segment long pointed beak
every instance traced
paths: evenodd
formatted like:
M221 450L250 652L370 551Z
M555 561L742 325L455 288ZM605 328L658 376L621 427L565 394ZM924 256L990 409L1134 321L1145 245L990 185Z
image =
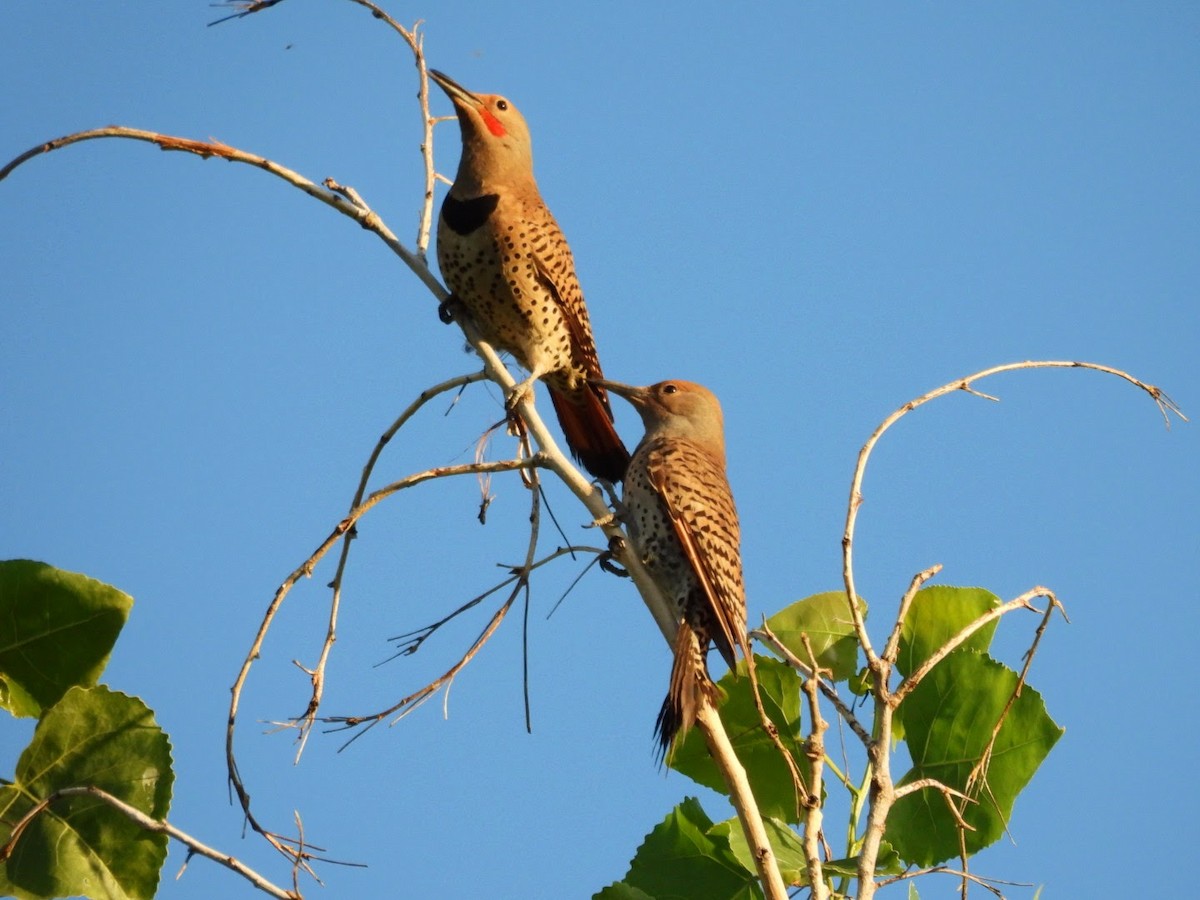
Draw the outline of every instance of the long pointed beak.
M456 105L460 103L478 106L484 105L478 96L467 90L443 73L437 70L429 69L429 75L444 91Z
M621 396L637 408L643 407L649 398L648 388L635 386L600 378L590 378L589 383L598 385L617 395Z

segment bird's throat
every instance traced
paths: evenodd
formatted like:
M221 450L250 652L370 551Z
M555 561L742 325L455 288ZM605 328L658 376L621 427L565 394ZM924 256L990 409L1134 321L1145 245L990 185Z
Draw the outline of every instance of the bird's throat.
M496 209L499 199L499 194L486 194L469 199L458 199L448 194L443 202L442 213L443 222L458 235L467 235L477 230L487 221Z

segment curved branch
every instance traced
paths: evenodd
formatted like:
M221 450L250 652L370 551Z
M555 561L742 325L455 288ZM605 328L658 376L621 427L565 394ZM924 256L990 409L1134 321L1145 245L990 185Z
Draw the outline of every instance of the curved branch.
M327 629L316 665L311 669L305 669L312 685L312 693L304 715L300 718L299 731L295 761L298 762L305 748L324 694L325 672L336 636L341 597L341 589L354 532L352 528L346 532L334 577L330 584L332 591ZM349 510L351 514L360 507L374 467L384 449L403 426L432 399L451 390L459 389L483 379L485 375L483 371L446 380L423 391L397 418L378 440L364 467ZM309 568L315 565L316 560L309 559Z
M269 629L291 589L301 578L310 576L317 563L338 541L342 539L369 510L383 500L402 490L438 478L483 472L508 471L547 466L547 461L540 453L529 458L441 467L414 474L374 491L336 526L312 554L288 576L277 590L267 610L231 689L231 703L226 729L226 756L229 783L233 787L248 823L280 852L296 861L300 861L299 851L260 824L250 809L250 796L240 775L234 750L234 737L241 695L253 663L258 657Z
M281 586L268 607L249 654L236 679L227 732L226 750L229 778L250 825L298 865L305 865L303 849L290 847L288 841L263 829L253 816L233 751L233 731L240 693L267 631L288 591L299 578L310 575L313 567L370 507L396 491L431 478L468 471L496 471L537 466L549 469L577 496L609 540L612 555L626 569L668 643L672 643L678 621L632 548L606 501L603 493L570 462L550 433L533 404L534 391L525 392L516 407L540 451L529 459L480 467L450 467L425 473L375 492L363 502ZM426 163L426 180L416 253L404 246L356 191L327 178L322 186L267 158L215 141L201 141L116 125L69 134L32 148L0 169L0 181L29 159L84 141L105 138L121 138L149 142L164 150L187 152L205 159L215 157L254 166L278 177L376 234L410 269L440 302L447 299L449 294L430 270L425 257L431 229L433 186L437 179L433 166L432 127L437 120L428 113L428 87L421 39L415 27L410 33L398 25L369 0L351 0L394 26L410 44L419 74L421 107L424 118L423 156ZM495 352L469 320L462 316L456 321L483 361L485 374L510 394L516 383ZM248 0L238 17L277 5L278 0Z
M154 144L164 151L178 151L194 154L204 159L219 158L256 167L283 180L374 233L389 246L439 299L444 300L449 295L430 271L424 258L405 247L387 227L381 218L355 195L331 179L327 179L322 186L271 159L230 146L216 140L203 141L123 126L113 125L74 133L45 142L25 152L0 169L0 181L19 166L33 158L84 141L108 138L130 139Z
M867 657L871 674L876 716L874 736L867 748L870 766L870 795L868 819L858 863L859 897L865 900L873 897L878 886L874 878L875 864L887 817L897 798L890 768L890 748L895 707L935 664L984 624L1016 608L1031 608L1029 601L1033 596L1049 596L1052 609L1059 605L1051 592L1037 588L989 612L964 628L892 692L888 684L903 621L898 621L881 657L873 650L861 612L853 599L856 595L853 567L853 539L859 508L863 501L862 484L870 454L885 432L901 418L926 403L959 390L992 400L997 399L974 389L974 383L990 376L1016 370L1046 368L1072 368L1092 370L1121 378L1148 394L1160 410L1169 429L1171 413L1188 421L1177 405L1158 387L1144 382L1121 370L1100 364L1074 361L1025 361L991 367L933 390L901 406L881 422L860 450L852 479L843 538L843 577L850 612L858 641ZM902 614L921 584L935 573L937 567L931 567L915 576L901 603Z
M871 645L861 613L853 599L856 595L852 555L854 534L859 508L863 501L862 485L867 462L875 446L886 431L900 419L917 408L935 399L960 390L992 400L997 399L973 389L973 383L991 376L1011 371L1042 368L1071 368L1093 370L1121 378L1148 394L1158 407L1169 429L1171 413L1187 421L1181 409L1158 387L1142 381L1121 370L1100 364L1077 361L1024 361L995 366L951 382L906 403L883 420L860 450L852 479L843 539L843 575L850 611L858 640L871 664L878 664L878 659Z

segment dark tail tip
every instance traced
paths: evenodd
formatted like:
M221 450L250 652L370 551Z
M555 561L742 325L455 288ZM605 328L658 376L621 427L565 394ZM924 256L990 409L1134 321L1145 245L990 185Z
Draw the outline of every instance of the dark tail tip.
M672 695L668 694L663 703L657 716L654 733L657 740L657 746L655 755L656 763L660 767L672 757L675 749L674 744L683 724L683 711L673 700Z
M593 476L618 485L623 479L631 457L617 433L600 387L588 387L578 393L578 399L553 390L549 392L561 427L572 455Z

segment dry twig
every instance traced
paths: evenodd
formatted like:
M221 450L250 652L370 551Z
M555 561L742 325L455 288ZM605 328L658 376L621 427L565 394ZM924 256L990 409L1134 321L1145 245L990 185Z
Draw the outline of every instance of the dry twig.
M1045 628L1050 610L1061 608L1051 592L1037 587L981 616L957 633L892 691L889 684L897 653L904 617L918 589L941 568L936 565L916 575L902 599L900 611L882 656L875 653L857 604L853 566L853 542L858 513L863 501L862 487L867 461L882 435L902 417L930 401L960 390L991 400L998 399L977 390L973 384L992 375L1024 369L1053 368L1072 368L1096 371L1119 377L1147 393L1159 408L1169 428L1171 413L1187 421L1181 410L1160 388L1142 381L1119 369L1094 363L1069 361L1026 361L992 367L942 386L903 405L882 421L861 449L852 478L843 539L843 580L857 640L868 660L875 711L875 724L871 741L867 744L870 781L868 819L861 843L857 872L860 900L870 900L879 885L874 877L878 853L888 815L898 796L914 789L911 784L898 793L889 771L894 709L938 663L984 625L1017 608L1035 609L1030 602L1036 595L1049 597L1051 604L1039 628L1011 703L1019 692L1033 652ZM942 784L921 785L941 790L964 827L960 809L951 800L952 791ZM975 774L982 775L986 770L986 754ZM964 869L962 878L974 880ZM997 734L1002 721L996 725Z
M12 825L8 839L0 849L0 863L9 858L23 833L30 823L43 814L59 799L77 796L87 796L100 800L146 831L164 834L188 847L189 853L207 858L240 875L261 891L282 900L300 900L301 896L298 890L289 891L279 887L234 857L210 847L164 820L157 820L100 788L91 785L62 788L56 791L31 808L28 812Z

